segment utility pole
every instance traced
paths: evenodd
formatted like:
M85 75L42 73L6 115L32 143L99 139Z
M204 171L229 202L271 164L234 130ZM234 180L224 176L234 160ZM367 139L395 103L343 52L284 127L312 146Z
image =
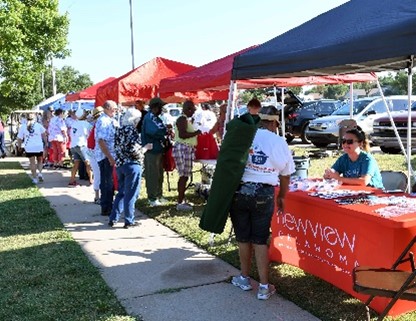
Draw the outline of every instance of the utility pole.
M53 64L53 58L51 58L51 64L52 80L52 86L53 96L57 95L56 94L56 83L55 70Z
M135 67L134 56L134 44L133 27L133 13L132 0L129 0L130 8L130 22L131 40L131 53L132 65L132 69L136 68Z
M42 96L44 100L45 98L45 94L44 79L44 74L42 71L41 78L41 86Z

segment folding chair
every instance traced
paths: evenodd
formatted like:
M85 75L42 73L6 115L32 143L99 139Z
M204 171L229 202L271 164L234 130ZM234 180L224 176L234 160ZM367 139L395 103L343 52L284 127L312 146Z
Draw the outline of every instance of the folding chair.
M379 316L377 320L382 321L398 299L412 301L416 301L416 271L414 257L411 249L416 242L416 235L410 242L390 269L377 267L363 267L359 266L353 269L353 288L355 292L371 295L365 303L367 319L369 321L370 317L369 305L375 297L382 297L391 298L390 302L386 306ZM411 271L397 269L398 266L406 262L410 262ZM358 316L359 317L362 315L361 311Z
M398 171L381 171L382 180L385 191L399 191L406 192L407 190L407 176L404 172Z

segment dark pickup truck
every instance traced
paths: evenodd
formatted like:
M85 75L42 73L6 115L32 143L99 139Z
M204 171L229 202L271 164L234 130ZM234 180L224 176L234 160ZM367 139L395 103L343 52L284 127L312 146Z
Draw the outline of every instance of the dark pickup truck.
M389 117L387 115L374 120L373 131L370 138L373 144L380 146L381 151L385 153L396 154L401 153L400 145L395 133ZM408 114L405 110L398 112L392 112L392 118L395 124L404 147L406 148L407 144L408 115ZM412 103L411 122L412 139L411 144L413 154L416 150L416 102Z

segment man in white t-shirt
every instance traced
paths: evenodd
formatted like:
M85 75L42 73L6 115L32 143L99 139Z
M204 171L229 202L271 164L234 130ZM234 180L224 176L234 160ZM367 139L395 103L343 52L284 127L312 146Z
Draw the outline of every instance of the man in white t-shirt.
M231 208L230 214L239 248L241 271L241 275L233 277L232 284L246 291L252 289L249 276L251 265L251 257L254 250L260 283L256 297L261 300L267 300L275 291L274 285L268 285L269 264L267 242L269 237L271 221L275 206L275 186L279 185L279 193L277 197L277 210L280 214L284 209L284 199L288 190L290 175L295 171L295 167L292 155L286 142L283 138L277 135L278 121L279 117L277 109L273 106L261 107L259 114L260 120L260 125L253 140L240 186L235 193Z
M71 177L68 186L73 187L78 186L75 177L77 172L81 161L83 161L85 165L87 174L90 180L90 183L92 183L91 169L89 160L88 155L87 140L91 126L82 115L79 119L76 114L71 123L71 127L69 131L70 139L70 148L72 157L74 164L72 168Z

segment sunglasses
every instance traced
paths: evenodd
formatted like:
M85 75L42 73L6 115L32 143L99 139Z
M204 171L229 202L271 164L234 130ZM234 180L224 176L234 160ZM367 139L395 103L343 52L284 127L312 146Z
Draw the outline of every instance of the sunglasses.
M342 139L342 144L345 144L350 145L358 141L351 139Z

